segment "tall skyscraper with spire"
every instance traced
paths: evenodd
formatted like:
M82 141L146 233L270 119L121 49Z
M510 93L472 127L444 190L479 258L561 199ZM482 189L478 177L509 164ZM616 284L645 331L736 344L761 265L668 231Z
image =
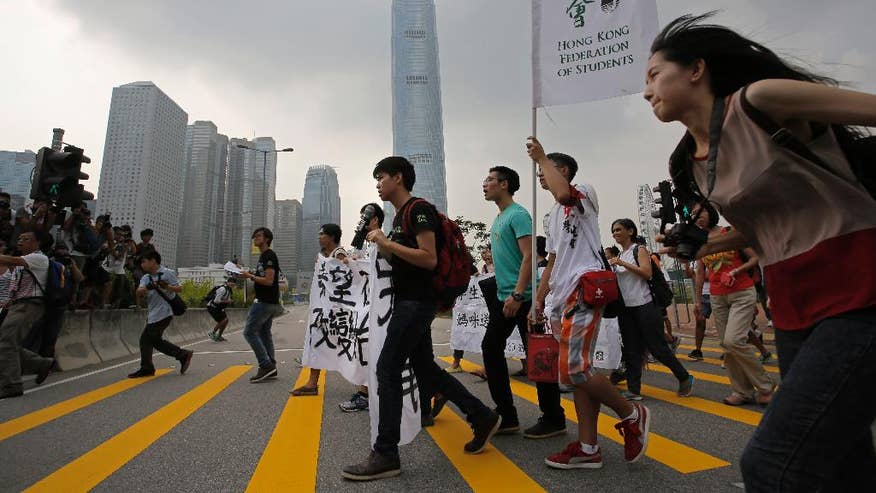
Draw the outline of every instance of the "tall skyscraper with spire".
M412 163L416 171L416 181L413 193L431 202L443 213L447 213L447 204L443 126L435 5L434 0L392 0L392 74L393 108L393 151L395 155L404 156ZM391 225L395 210L388 203L386 225Z

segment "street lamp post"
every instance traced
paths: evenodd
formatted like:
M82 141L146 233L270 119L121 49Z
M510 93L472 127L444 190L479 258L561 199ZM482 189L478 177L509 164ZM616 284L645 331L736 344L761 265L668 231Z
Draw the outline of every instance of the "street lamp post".
M267 180L266 171L267 157L268 153L293 152L293 148L290 147L279 150L264 150L258 149L242 144L236 144L237 148L259 152L263 154L263 206L266 213L268 209L267 200ZM267 227L269 225L263 225Z

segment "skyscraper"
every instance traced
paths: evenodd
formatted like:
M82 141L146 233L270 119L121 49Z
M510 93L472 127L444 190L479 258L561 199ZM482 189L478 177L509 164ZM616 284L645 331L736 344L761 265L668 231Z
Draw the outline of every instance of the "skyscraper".
M217 250L220 249L222 229L220 219L221 202L224 197L226 164L228 137L218 133L215 125L209 121L197 121L187 127L186 142L186 168L185 185L180 220L178 267L206 266L209 262L222 262L222 257Z
M31 177L35 164L36 158L36 154L29 150L23 152L7 151L0 151L0 191L8 193L12 196L12 207L17 209L23 207L25 202L29 197L31 185Z
M154 242L162 256L163 265L176 268L179 221L183 198L187 113L152 82L133 82L113 89L100 177L98 213L112 213L113 224L130 224L135 232L149 227L155 231Z
M275 220L275 198L277 154L273 152L266 153L250 151L255 159L253 163L254 186L253 191L253 227L263 226L271 228ZM274 151L276 147L275 140L270 137L258 137L253 140L252 146L256 149L267 151Z
M328 223L340 224L340 201L338 181L335 170L329 166L321 165L319 166L311 166L308 170L305 183L302 203L303 215L303 223L301 237L300 272L312 272L319 249L317 237L320 225Z
M431 202L443 213L447 213L447 203L442 111L435 9L434 0L392 0L392 81L393 103L393 154L406 157L413 165L416 171L416 181L413 193ZM391 225L394 209L388 204L386 224Z
M209 262L214 263L225 263L229 258L224 240L225 206L225 197L227 186L228 162L228 148L229 140L227 136L218 133L215 145L216 153L211 173L214 192L211 197L210 209L212 212L209 218L208 226L210 231L210 245L208 254Z
M273 229L274 239L272 243L272 248L278 256L281 269L286 275L290 287L296 286L299 267L299 254L303 219L302 212L302 204L297 200L278 200L275 207L276 217Z

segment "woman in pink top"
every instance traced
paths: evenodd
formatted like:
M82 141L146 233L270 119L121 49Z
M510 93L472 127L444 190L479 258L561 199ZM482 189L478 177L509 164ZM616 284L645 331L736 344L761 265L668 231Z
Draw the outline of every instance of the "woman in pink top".
M696 256L751 247L761 260L770 295L782 381L740 461L747 491L808 491L829 488L856 490L862 485L876 484L876 460L870 427L876 417L876 394L871 390L876 380L876 222L876 201L856 176L857 154L846 152L857 136L850 126L876 126L876 96L837 88L831 79L813 75L785 62L769 49L721 26L701 24L705 17L684 16L670 23L654 40L647 68L645 97L659 121L683 123L688 131L670 160L670 171L678 192L690 202L710 201L735 228L727 234L712 234ZM873 175L876 163L868 162L861 169Z

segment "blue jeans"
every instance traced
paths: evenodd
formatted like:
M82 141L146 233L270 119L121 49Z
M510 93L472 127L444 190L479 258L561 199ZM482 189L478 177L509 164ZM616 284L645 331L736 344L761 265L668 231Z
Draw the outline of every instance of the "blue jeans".
M746 492L758 492L836 490L859 491L862 485L876 485L876 457L870 428L876 416L876 307L831 317L806 330L798 331L776 330L776 339L782 382L742 456L741 466Z
M457 406L467 417L468 421L473 423L490 415L491 411L479 400L467 391L465 387L435 363L431 335L431 324L435 316L435 303L404 300L396 300L387 329L387 334L376 367L379 401L379 414L378 435L374 444L374 450L384 456L398 457L403 398L415 399L415 388L403 389L402 373L409 358L418 385L426 388L425 396L440 393Z
M250 307L243 333L244 337L254 352L260 368L270 369L275 367L276 363L271 330L273 318L283 313L283 305L257 302Z

